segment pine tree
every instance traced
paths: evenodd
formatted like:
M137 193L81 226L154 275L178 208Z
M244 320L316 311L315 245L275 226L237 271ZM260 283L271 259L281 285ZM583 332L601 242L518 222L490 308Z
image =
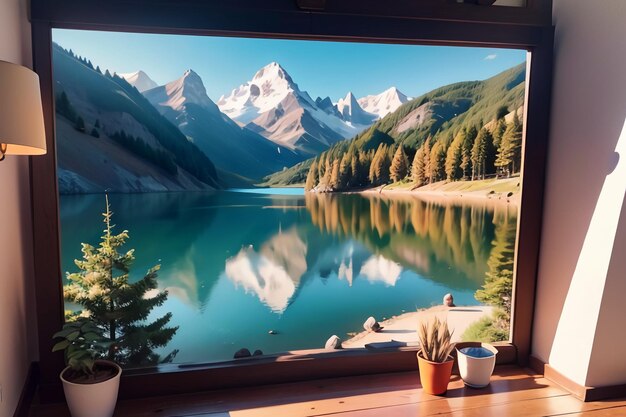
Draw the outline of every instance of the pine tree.
M104 216L105 230L98 247L82 243L83 260L74 260L79 272L66 274L69 284L64 286L64 300L81 306L83 310L76 315L87 316L98 326L111 344L107 358L125 366L147 366L171 361L176 354L176 350L162 358L153 350L167 345L177 331L178 327L166 327L173 314L169 313L151 322L147 322L152 310L165 302L168 296L167 291L159 291L156 295L147 297L148 293L158 288L157 275L160 265L152 267L143 278L131 284L129 277L130 268L135 258L133 249L123 253L118 252L129 237L127 230L115 236L112 232L114 227L111 223L112 215L107 196Z
M91 136L97 138L101 137L100 136L100 135L96 128L94 127L93 127L90 133Z
M353 152L350 157L350 186L354 187L358 187L362 186L360 178L360 172L359 158L357 154Z
M56 112L66 118L71 122L76 123L77 115L76 111L73 107L67 95L64 90L60 95L57 95L56 102Z
M477 135L476 127L472 126L466 130L465 135L461 144L461 161L460 166L462 173L462 178L466 179L470 176L472 164L471 163L471 155L474 142Z
M411 172L412 179L416 187L420 187L426 183L425 166L424 160L425 154L425 145L419 148L414 157L412 165Z
M408 175L409 167L408 159L406 154L402 145L400 144L397 149L393 157L390 168L390 177L392 181L397 182L402 180Z
M445 163L445 168L446 176L449 181L454 181L462 178L462 174L461 166L462 154L462 149L461 147L462 143L465 139L465 132L459 132L450 145L447 151Z
M318 176L317 178L318 172L317 163L318 162L314 161L313 162L309 169L306 180L305 187L305 191L309 191L313 189L317 185L318 181Z
M328 155L325 159L324 166L324 173L322 177L320 179L320 185L321 185L323 189L325 189L331 186L332 164L329 156Z
M318 168L318 179L320 183L324 177L326 164L325 163L325 154L321 154L319 157Z
M383 145L381 143L377 149L371 161L369 169L369 180L372 185L378 185L379 181L378 174L377 174L380 170L380 165L382 164L381 157L381 153L380 151Z
M496 222L493 245L487 264L488 269L483 287L475 292L475 298L480 302L497 307L496 319L492 325L494 334L498 336L491 338L497 340L508 340L510 328L511 303L513 279L515 240L517 223L507 217Z
M503 136L507 126L504 118L500 118L497 122L495 127L493 131L493 142L496 149L498 149Z
M339 164L339 170L338 175L337 188L341 190L349 188L351 184L352 171L351 158L350 154L346 152L343 155Z
M493 139L488 129L482 128L478 134L473 146L471 155L472 171L472 180L477 179L484 179L486 170L488 148L491 146Z
M502 137L498 150L496 160L494 164L500 172L508 177L518 169L520 165L521 157L522 127L517 114L515 114L512 122L508 125Z
M430 143L433 137L429 136L425 141L423 145L423 159L425 182L430 183L432 182L431 153L431 148Z
M331 171L329 186L334 190L338 190L340 187L339 171L340 165L340 161L337 159L335 159L332 164Z
M432 147L430 160L431 166L431 182L436 182L445 179L445 170L446 152L441 142L437 141Z
M497 109L496 116L496 120L499 120L504 118L509 112L508 108L505 106L501 106Z
M369 170L371 163L371 158L369 152L359 151L358 170L359 186L366 186L369 182Z
M85 123L82 117L80 116L78 116L75 123L75 128L76 130L84 133L86 129L85 127Z
M511 145L513 155L512 156L512 160L511 173L516 173L520 171L521 167L521 157L522 143L523 127L521 122L516 112L513 118L509 133L510 137L508 140ZM504 133L507 135L507 132Z

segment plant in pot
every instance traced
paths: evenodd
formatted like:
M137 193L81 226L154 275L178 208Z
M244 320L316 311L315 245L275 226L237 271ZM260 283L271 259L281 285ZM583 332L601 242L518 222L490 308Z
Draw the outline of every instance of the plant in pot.
M436 317L428 323L420 323L418 330L420 349L417 354L421 384L425 393L433 395L441 395L446 393L452 370L454 358L450 355L454 347L451 341L452 334L449 330L447 323Z
M62 330L53 335L54 339L61 339L53 346L53 351L64 351L67 366L60 374L67 403L72 417L112 417L117 400L120 378L122 370L116 363L99 359L109 348L110 342L102 336L100 329L89 318L79 318L74 321L66 322Z

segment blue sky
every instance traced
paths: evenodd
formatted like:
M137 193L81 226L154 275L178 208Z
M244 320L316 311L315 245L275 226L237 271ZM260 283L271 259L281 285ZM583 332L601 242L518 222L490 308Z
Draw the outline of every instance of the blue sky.
M54 29L53 41L92 61L94 65L120 73L144 70L157 84L163 84L180 77L184 71L191 68L199 74L205 83L209 97L215 101L223 94L227 94L234 88L251 79L258 69L273 61L279 62L287 71L302 90L306 90L313 98L329 96L335 101L351 90L357 97L378 93L394 85L407 96L416 97L435 88L454 82L485 79L526 60L526 51L486 48L370 44L356 43L233 38L178 35L162 35L68 30Z

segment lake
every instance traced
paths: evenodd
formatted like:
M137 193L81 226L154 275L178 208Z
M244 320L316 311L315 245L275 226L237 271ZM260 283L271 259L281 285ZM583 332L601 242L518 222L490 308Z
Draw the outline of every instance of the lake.
M175 363L197 363L232 359L234 352L244 347L269 353L322 347L333 333L345 339L362 329L362 324L371 314L379 320L441 303L444 294L452 291L457 305L477 305L473 294L482 284L489 268L488 261L497 239L515 239L516 207L491 202L439 203L410 196L381 197L346 194L307 195L299 188L240 190L199 193L112 194L110 200L116 232L127 229L131 235L126 248L136 248L136 261L131 272L131 277L140 278L152 265L161 264L159 287L170 292L166 303L153 311L154 317L173 312L172 323L180 328L163 353L178 349ZM80 257L81 242L96 244L103 231L104 195L61 196L60 206L63 271L76 271L73 260Z

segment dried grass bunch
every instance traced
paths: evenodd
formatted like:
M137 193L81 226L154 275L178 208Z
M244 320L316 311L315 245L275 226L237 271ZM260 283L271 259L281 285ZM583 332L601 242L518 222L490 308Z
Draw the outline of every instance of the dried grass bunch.
M454 347L451 341L453 332L450 332L446 321L442 321L437 317L426 323L420 323L418 330L418 334L420 345L420 352L422 357L429 361L437 363L442 363L446 361Z

